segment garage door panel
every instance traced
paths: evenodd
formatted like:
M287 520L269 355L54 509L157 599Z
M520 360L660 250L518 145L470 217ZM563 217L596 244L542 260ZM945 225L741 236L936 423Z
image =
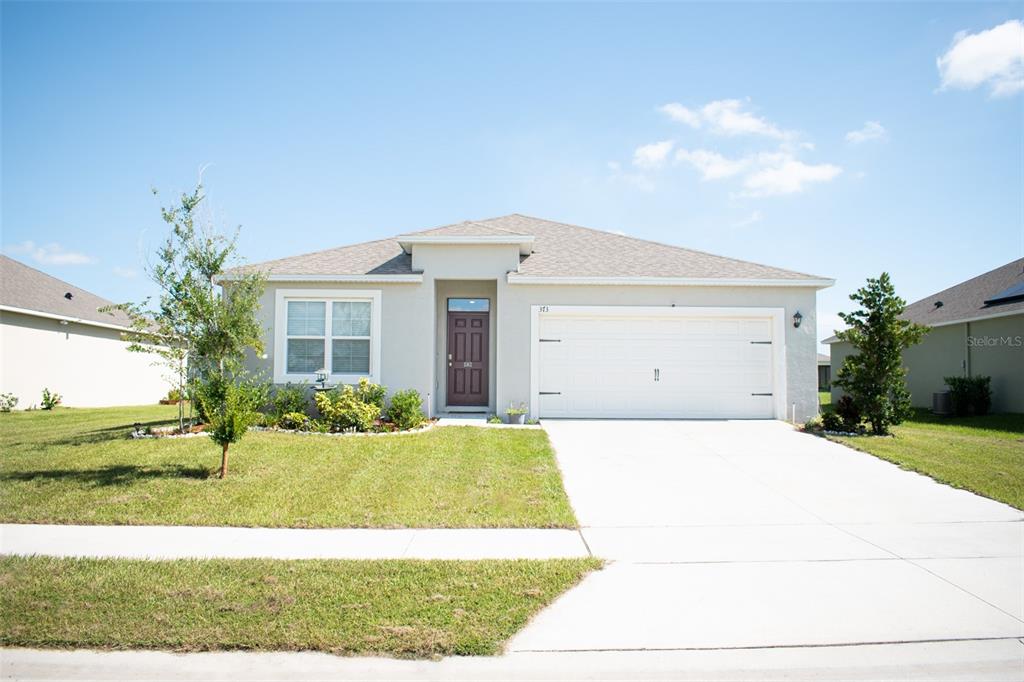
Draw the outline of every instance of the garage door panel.
M541 417L770 418L774 415L774 401L770 395L773 383L773 356L771 343L772 318L725 318L689 317L675 313L670 317L563 316L545 315L540 318L540 337L552 341L539 344L539 411ZM656 381L654 369L660 370Z

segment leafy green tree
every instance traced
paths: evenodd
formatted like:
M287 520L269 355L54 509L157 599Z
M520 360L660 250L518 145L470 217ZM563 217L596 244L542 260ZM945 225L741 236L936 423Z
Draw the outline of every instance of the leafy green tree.
M233 377L226 377L215 374L208 378L196 381L192 392L200 402L208 421L207 433L222 449L222 457L219 476L222 480L227 476L229 446L241 440L249 427L257 423L260 416L259 409L265 402L268 396L265 385L245 378Z
M130 350L155 354L172 370L178 388L184 393L188 386L194 395L201 385L212 381L221 387L217 392L205 387L198 399L200 411L212 421L215 413L220 426L214 426L215 440L225 448L222 470L226 473L227 443L236 442L245 431L235 429L249 417L240 413L235 394L224 386L235 383L242 387L247 382L244 364L245 352L263 353L262 333L257 316L266 278L257 271L241 271L220 282L227 270L238 263L237 250L238 229L229 237L216 230L210 215L200 212L205 196L201 184L191 192L182 194L177 204L161 209L162 220L169 226L169 234L156 252L156 262L146 270L159 292L156 298L113 306L129 315L132 331L126 334ZM184 413L179 406L179 425L184 430ZM234 440L225 440L229 433Z
M900 318L907 303L895 293L889 274L884 272L877 278L869 278L866 285L850 296L851 300L859 304L860 308L850 313L839 313L840 317L849 328L836 334L838 338L851 344L856 352L845 359L834 382L850 396L861 413L871 426L873 433L880 435L887 434L891 425L899 424L911 414L910 395L905 382L906 371L902 364L902 352L920 341L929 328Z

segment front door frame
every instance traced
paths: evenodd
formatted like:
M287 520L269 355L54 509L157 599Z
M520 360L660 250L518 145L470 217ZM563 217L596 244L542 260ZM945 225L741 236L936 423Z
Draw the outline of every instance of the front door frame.
M446 303L445 317L446 324L445 373L446 371L445 402L446 407L471 408L488 408L490 403L489 398L491 361L490 342L490 311L483 312L449 311ZM452 316L463 316L469 319L483 319L482 329L484 336L484 358L481 376L482 390L478 402L453 401L453 390L455 369L452 364L454 362L452 348Z

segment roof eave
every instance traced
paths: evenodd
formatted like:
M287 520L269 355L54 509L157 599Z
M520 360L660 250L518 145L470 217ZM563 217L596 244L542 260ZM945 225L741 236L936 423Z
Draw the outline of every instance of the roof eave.
M1016 309L1014 310L1002 311L959 318L942 322L932 323L910 320L931 328L935 328L973 322L975 322L1017 315L1024 315L1024 309Z
M741 286L764 287L800 287L821 289L833 286L836 280L827 278L805 279L754 278L706 278L637 276L619 277L593 276L546 276L524 275L510 272L507 276L508 284L533 285L649 286Z
M1018 309L1010 311L1003 311L986 315L982 315L962 318L929 324L925 322L916 321L916 323L931 328L937 328L973 322L977 322L1019 315L1024 316L1024 309ZM829 345L843 341L837 337L833 336L820 342Z
M36 310L23 308L2 304L0 304L0 311L57 320L63 322L73 323L102 328L126 332L130 332L135 331L131 327L110 322L110 323L84 318L76 317Z
M272 282L339 282L392 283L420 283L424 280L422 273L402 274L301 274L273 273L266 276L267 281ZM239 279L243 276L236 273L227 273L216 278L216 283L227 282Z

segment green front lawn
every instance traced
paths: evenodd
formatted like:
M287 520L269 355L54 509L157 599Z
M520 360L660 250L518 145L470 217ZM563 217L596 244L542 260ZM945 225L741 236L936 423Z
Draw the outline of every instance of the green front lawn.
M595 559L528 561L472 561L189 560L159 561L76 559L0 556L0 642L3 646L116 648L156 648L183 651L238 649L263 650L316 650L341 654L422 657L448 655L487 655L499 653L503 642L519 630L530 617L601 564Z
M830 391L818 391L819 401L819 406L823 408L827 406L831 405L831 395Z
M133 440L126 437L135 421L149 426L172 421L178 410L172 406L144 406L127 408L65 409L0 414L0 521L32 523L212 525L282 527L575 527L576 521L565 494L553 453L544 431L446 427L413 434L336 437L253 431L230 450L230 474L224 481L214 477L221 452L207 437Z
M1000 501L1024 510L1024 414L987 415L980 417L951 418L934 416L925 410L917 410L914 417L903 424L892 429L893 437L861 436L849 437L827 436L831 439L897 464L904 468L927 475L941 482Z

